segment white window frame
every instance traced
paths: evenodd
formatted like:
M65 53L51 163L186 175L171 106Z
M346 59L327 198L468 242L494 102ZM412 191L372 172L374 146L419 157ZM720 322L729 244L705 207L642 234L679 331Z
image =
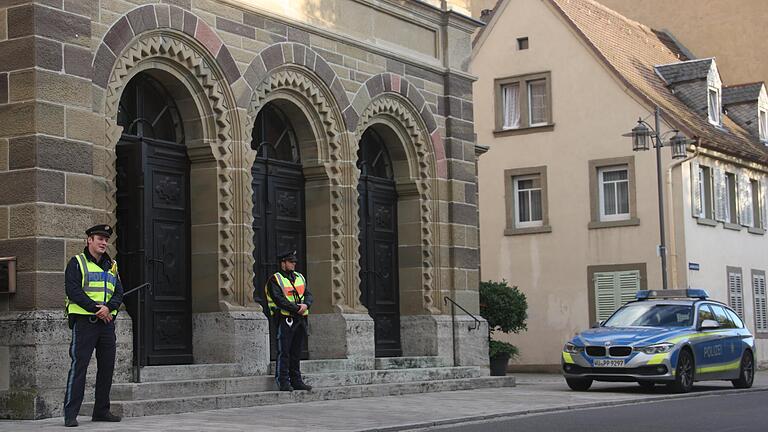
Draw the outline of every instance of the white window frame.
M759 109L758 115L758 119L759 139L764 142L768 142L768 111L764 109Z
M521 228L538 227L543 226L544 209L543 208L543 189L541 176L537 174L513 177L513 187L515 210L514 220L516 228ZM531 220L527 221L520 221L520 207L519 193L521 190L519 187L519 182L526 180L534 180L539 179L540 187L536 188L523 189L522 192L526 193L529 204L528 207ZM539 190L539 204L541 211L541 220L533 220L531 211L533 207L532 204L531 191Z
M708 87L707 97L708 117L709 122L714 125L719 126L721 125L721 103L720 90L714 87Z
M532 93L531 88L533 83L540 83L543 85L545 94L544 95L544 105L545 113L549 111L549 107L547 105L549 98L547 94L548 90L547 82L547 78L536 78L538 79L526 80L526 89L528 100L528 121L529 127L533 127L544 126L549 124L548 115L545 114L545 121L543 122L533 123L532 120L533 116L532 103Z
M612 221L627 220L631 218L631 206L629 176L629 167L625 165L616 165L612 166L599 167L597 175L598 179L599 211L600 221ZM618 213L619 203L616 185L620 183L627 183L627 213L619 213L609 215L605 214L605 205L604 186L606 183L603 178L604 174L610 172L615 172L618 171L624 171L628 174L625 180L608 182L614 184L614 193L616 196L616 209Z
M700 200L700 213L697 217L714 219L713 210L714 193L713 190L713 173L711 167L704 165L698 165L698 184ZM710 193L706 193L708 189Z

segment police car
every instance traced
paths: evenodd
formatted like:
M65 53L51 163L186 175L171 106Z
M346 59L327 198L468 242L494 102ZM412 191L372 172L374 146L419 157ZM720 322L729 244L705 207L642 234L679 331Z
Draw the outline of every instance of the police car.
M586 391L596 381L638 382L642 387L651 388L656 384L667 384L672 391L682 393L690 391L695 381L712 380L730 380L735 388L749 388L753 384L755 365L755 344L753 336L736 313L724 304L708 299L707 293L700 289L681 290L643 290L636 293L636 301L629 302L619 309L607 320L577 335L564 345L562 356L562 370L566 381L571 390Z

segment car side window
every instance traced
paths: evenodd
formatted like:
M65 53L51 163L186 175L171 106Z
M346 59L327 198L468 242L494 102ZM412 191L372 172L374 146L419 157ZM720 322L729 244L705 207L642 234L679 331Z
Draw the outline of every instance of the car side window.
M715 320L719 323L721 328L734 328L736 327L732 321L731 321L723 307L718 305L709 305L713 311L715 316Z
M704 320L715 320L714 313L710 310L709 305L705 304L701 304L699 308L697 323L700 327Z
M742 320L738 316L735 312L727 308L724 308L728 316L737 328L744 328L744 324Z

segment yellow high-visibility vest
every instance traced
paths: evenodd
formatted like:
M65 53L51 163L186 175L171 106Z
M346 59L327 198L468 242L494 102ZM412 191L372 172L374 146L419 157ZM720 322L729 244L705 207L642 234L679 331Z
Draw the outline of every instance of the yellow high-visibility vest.
M87 259L84 253L76 256L82 276L82 287L87 296L97 303L106 304L113 296L117 282L118 274L117 262L113 260L113 265L109 271L105 271L95 263ZM84 309L66 297L67 314L90 315L96 315ZM118 311L115 310L110 312L115 317Z
M297 297L303 297L305 289L305 279L302 274L295 272L294 273L296 277L293 285L288 278L282 276L281 272L276 272L274 276L288 301L294 303L301 303ZM278 308L271 296L268 289L269 283L268 279L265 289L266 296L270 313L272 310L279 309L282 315L290 316L291 312ZM307 309L303 314L303 316L309 316L309 310Z

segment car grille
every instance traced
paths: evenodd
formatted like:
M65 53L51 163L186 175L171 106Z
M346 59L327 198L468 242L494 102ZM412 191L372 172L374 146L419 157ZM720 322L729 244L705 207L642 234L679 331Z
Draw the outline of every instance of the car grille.
M606 355L606 352L605 347L599 346L587 346L586 348L586 352L588 356L595 357L601 357Z
M616 347L611 347L609 348L609 352L610 356L615 357L625 357L630 355L632 351L632 347L614 346Z

